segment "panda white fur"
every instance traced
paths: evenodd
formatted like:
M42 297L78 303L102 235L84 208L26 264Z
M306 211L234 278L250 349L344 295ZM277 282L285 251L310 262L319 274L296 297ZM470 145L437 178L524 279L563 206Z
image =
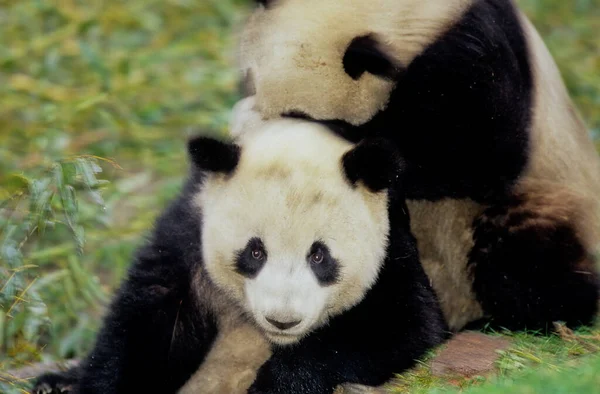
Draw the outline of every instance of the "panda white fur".
M157 392L240 393L249 388L249 393L332 393L337 385L347 382L377 385L412 365L430 349L444 341L449 333L436 297L421 266L401 190L394 185L401 181L402 162L385 143L373 141L355 146L321 125L298 120L280 120L257 125L255 130L243 131L233 143L199 136L188 143L194 171L180 196L159 218L152 237L138 253L126 279L116 295L92 352L80 365L67 373L41 376L34 389L35 393L63 392L94 394ZM236 342L224 362L230 366L232 375L220 376L220 381L186 382L197 369L202 373L219 361L222 341Z
M255 97L255 108L264 119L290 116L314 119L336 126L341 134L354 141L377 136L386 138L398 148L408 167L405 182L413 231L417 239L422 261L443 306L444 313L452 329L458 330L475 321L487 321L491 326L513 329L551 329L553 321L562 320L573 326L591 323L598 311L598 272L595 262L600 222L600 166L596 150L568 95L556 65L532 24L511 0L261 0L241 31L239 60L247 95Z

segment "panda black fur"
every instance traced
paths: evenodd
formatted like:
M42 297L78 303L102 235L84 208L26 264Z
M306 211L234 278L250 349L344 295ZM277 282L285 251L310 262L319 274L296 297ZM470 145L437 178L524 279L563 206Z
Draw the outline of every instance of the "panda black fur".
M422 262L433 283L451 327L456 331L484 317L494 327L539 330L552 329L552 322L561 320L572 326L591 323L597 313L599 288L596 258L600 221L600 161L583 122L574 108L553 59L532 24L511 0L261 0L241 32L240 63L248 96L254 96L255 108L266 119L284 116L311 118L336 125L346 137L358 141L364 138L386 137L396 145L406 162L407 175L403 183Z
M249 393L332 393L337 385L348 382L377 385L414 364L416 360L447 338L448 330L435 295L422 268L403 198L395 184L400 181L402 162L385 143L372 141L354 146L318 124L295 120L282 120L242 135L236 144L200 137L188 143L193 171L181 194L159 218L151 238L138 252L126 278L113 301L91 354L77 368L64 373L41 376L33 392L44 393L70 386L71 393L102 394L143 392L172 393L178 392L229 393ZM219 341L239 340L233 355L250 372L236 381L234 376L221 376L221 382L190 386L188 379L209 360L218 361ZM273 344L269 353L254 350L266 345L265 337ZM369 168L356 164L369 160Z

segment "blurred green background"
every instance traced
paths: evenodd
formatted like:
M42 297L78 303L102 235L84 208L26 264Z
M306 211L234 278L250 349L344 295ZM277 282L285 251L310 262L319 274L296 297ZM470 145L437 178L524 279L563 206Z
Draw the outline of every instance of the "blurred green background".
M250 7L249 0L107 0L103 1L51 0L0 0L0 371L36 362L78 357L89 350L108 299L123 276L132 253L168 200L177 193L187 169L185 138L199 131L225 133L230 109L236 101L238 76L234 66L235 33ZM600 0L519 0L519 4L536 25L556 60L571 93L593 136L600 135Z

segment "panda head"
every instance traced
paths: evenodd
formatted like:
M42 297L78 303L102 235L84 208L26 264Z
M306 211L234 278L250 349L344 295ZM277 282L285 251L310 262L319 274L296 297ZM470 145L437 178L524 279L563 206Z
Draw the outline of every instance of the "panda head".
M334 316L358 303L374 282L385 258L389 225L387 189L398 176L401 164L393 152L384 144L378 142L353 146L319 124L293 119L280 119L265 123L255 130L243 132L234 144L200 136L189 141L189 153L196 169L203 173L204 179L193 201L202 212L202 253L206 271L214 284L223 290L243 308L272 342L279 344L293 343Z
M356 126L366 123L378 112L385 109L396 82L405 68L462 15L474 0L261 0L241 31L239 60L247 95L256 95L257 110L266 118L290 115L299 115L318 120L341 120Z

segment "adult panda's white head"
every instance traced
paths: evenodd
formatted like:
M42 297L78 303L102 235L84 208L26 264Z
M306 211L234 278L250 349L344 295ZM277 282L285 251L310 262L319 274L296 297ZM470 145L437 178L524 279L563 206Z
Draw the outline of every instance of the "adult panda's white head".
M322 120L343 120L354 125L361 125L369 121L377 113L385 108L398 76L411 61L448 29L474 1L467 0L258 0L258 6L250 16L241 34L239 60L248 95L256 94L256 105L263 117L270 118L288 114L300 114Z
M354 146L319 124L291 119L284 119L265 123L256 129L242 133L234 144L200 136L190 141L189 150L194 165L206 175L194 200L202 213L202 252L206 271L216 286L221 288L242 306L271 341L282 345L295 342L336 314L340 313L359 302L374 282L386 255L389 225L387 189L398 176L400 161L385 144L375 142ZM366 167L361 165L366 159L372 164Z

